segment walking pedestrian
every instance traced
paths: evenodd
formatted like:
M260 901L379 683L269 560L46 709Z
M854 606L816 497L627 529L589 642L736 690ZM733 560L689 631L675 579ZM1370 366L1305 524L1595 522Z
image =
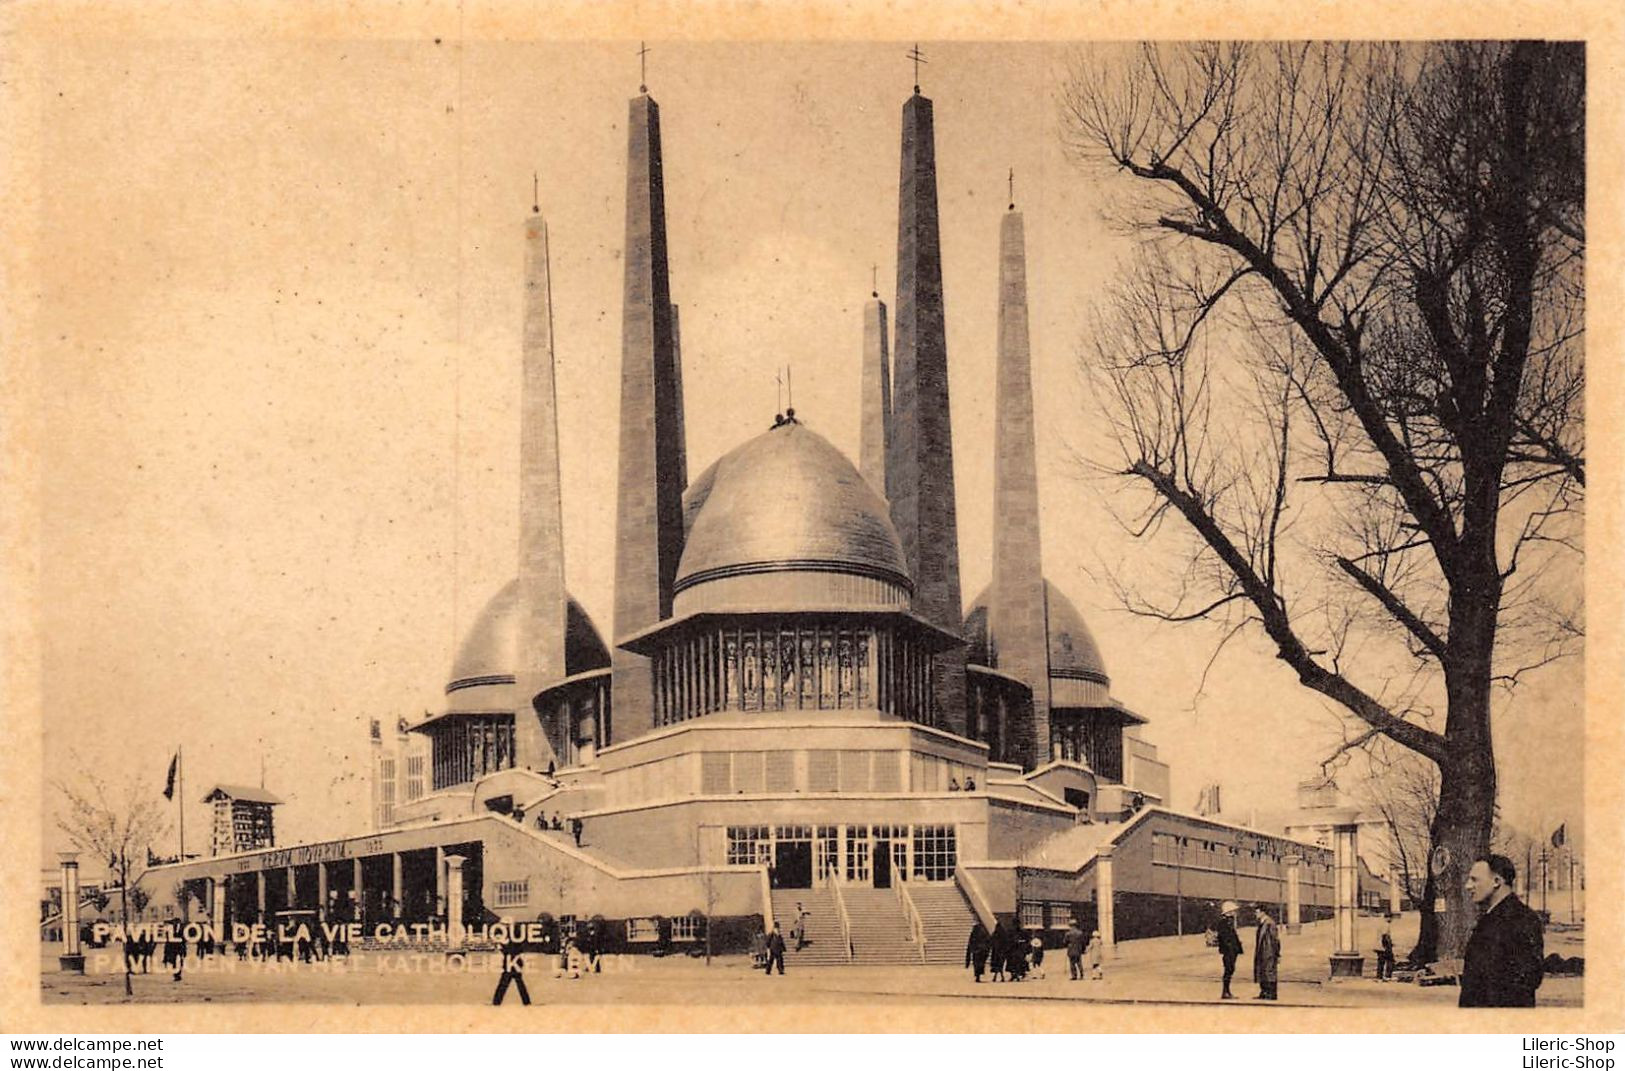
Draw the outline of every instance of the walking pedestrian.
M510 928L501 945L503 968L492 999L493 1007L502 1004L510 984L515 985L523 1005L528 1006L531 1002L524 977L525 955L529 950L522 925L505 919L504 924Z
M576 847L581 848L583 830L584 826L582 820L578 817L572 817L570 821L570 828Z
M765 970L765 975L771 975L775 964L778 968L778 973L782 976L784 972L784 961L785 943L776 926L768 931L766 942L767 946L768 958Z
M1460 981L1459 1007L1534 1007L1544 971L1543 925L1540 917L1511 891L1516 875L1514 864L1504 855L1489 855L1474 862L1466 881L1466 890L1481 912L1466 947Z
M1223 967L1221 999L1228 1000L1235 999L1230 987L1236 963L1243 950L1242 945L1236 930L1236 916L1239 909L1235 901L1225 901L1222 906L1222 914L1216 926L1217 946L1222 959Z
M1384 981L1392 980L1394 972L1395 962L1394 948L1391 930L1391 922L1389 918L1385 918L1379 938L1379 946L1377 950L1377 981Z
M986 967L991 947L990 934L979 919L973 925L967 944L965 967L973 971L973 982L980 983Z
M792 936L796 951L801 951L808 943L806 935L807 921L811 914L803 906L799 900L796 905L796 920L792 929Z
M1015 928L1008 939L1005 966L1006 977L1010 981L1023 981L1028 973L1027 947L1026 940L1023 933L1019 928Z
M1068 961L1070 980L1081 980L1083 976L1082 962L1087 940L1075 916L1071 921L1065 935L1065 945Z
M1086 956L1090 971L1090 980L1103 980L1104 943L1101 933L1098 929L1093 931L1089 944L1086 950Z
M1258 920L1255 941L1254 977L1260 988L1255 999L1273 1001L1277 999L1278 967L1280 952L1280 943L1277 925L1267 911L1261 907L1257 909Z
M989 941L990 955L990 981L999 982L1006 980L1006 969L1010 946L1010 936L1004 925L1003 920L997 920Z

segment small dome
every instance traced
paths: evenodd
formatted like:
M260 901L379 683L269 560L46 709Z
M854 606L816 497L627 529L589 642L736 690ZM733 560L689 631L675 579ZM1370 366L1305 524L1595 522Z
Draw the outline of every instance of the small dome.
M679 613L716 606L720 594L762 596L761 585L732 581L764 574L802 574L807 583L773 583L771 597L827 605L831 599L859 598L864 603L882 601L906 606L911 587L900 543L886 505L842 453L818 434L793 421L771 429L726 454L692 482L684 501L686 540L675 583ZM697 590L716 586L701 597Z
M1050 678L1085 680L1109 687L1110 681L1098 645L1079 611L1057 587L1046 579L1045 586ZM976 598L965 618L963 635L968 645L967 660L974 665L989 666L990 653L988 639L988 606L991 589L986 589Z
M514 684L519 661L521 622L518 578L508 583L490 599L466 634L453 665L447 692L480 685ZM609 666L611 655L590 618L572 596L567 601L565 651L567 676Z

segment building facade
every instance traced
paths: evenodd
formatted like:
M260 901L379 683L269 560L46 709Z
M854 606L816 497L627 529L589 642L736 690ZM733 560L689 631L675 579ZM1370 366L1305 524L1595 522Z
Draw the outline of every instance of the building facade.
M961 595L931 101L916 91L903 106L895 331L877 294L864 312L861 469L790 409L690 479L685 450L679 320L668 269L659 109L645 92L629 104L614 636L608 641L565 588L547 226L537 207L526 221L518 575L492 597L454 655L442 709L406 728L417 742L378 759L374 822L351 838L266 851L255 848L148 871L156 891L196 881L218 922L310 910L365 922L599 916L629 948L667 931L696 940L696 919L737 941L800 904L840 930L819 943L832 963L955 960L975 919L1057 930L1075 916L1123 938L1189 929L1227 897L1301 906L1306 916L1331 902L1324 849L1167 811L1169 772L1143 734L1149 721L1116 699L1097 642L1069 597L1042 572L1023 216L1012 203L1001 220L993 581L965 613Z

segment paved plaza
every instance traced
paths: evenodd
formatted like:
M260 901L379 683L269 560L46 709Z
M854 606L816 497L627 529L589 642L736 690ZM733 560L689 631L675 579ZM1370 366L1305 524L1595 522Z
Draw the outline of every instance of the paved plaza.
M535 1005L580 1005L921 1004L1024 1001L1186 1005L1219 1004L1219 957L1199 934L1124 943L1103 981L1070 981L1064 952L1046 953L1042 975L1019 983L973 983L967 971L941 967L791 967L786 975L765 978L742 957L719 957L710 966L691 958L620 957L607 960L605 973L572 980L552 978L551 957L534 956L526 977ZM136 1003L313 1003L353 1005L476 1004L488 1002L500 968L496 954L475 954L462 970L451 968L442 955L364 953L323 964L243 964L230 957L202 970L192 958L183 981L176 982L159 967L134 979ZM1376 982L1370 957L1364 979L1331 981L1327 978L1332 924L1319 922L1283 939L1278 1007L1450 1007L1456 1003L1457 989ZM56 970L57 945L47 945L43 956L42 997L47 1005L125 1003L116 953L90 950L91 972L82 977ZM1541 1007L1582 1007L1583 978L1548 978L1538 994ZM1547 934L1546 949L1566 957L1583 955L1583 930L1556 928ZM1238 964L1235 1005L1253 1006L1251 929L1241 934L1250 951ZM1402 951L1415 942L1416 917L1412 914L1395 925L1395 945ZM1361 946L1375 946L1377 922L1362 918Z

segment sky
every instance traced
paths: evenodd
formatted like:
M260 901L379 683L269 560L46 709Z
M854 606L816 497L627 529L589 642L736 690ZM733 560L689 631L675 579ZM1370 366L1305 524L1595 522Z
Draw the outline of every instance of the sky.
M202 847L208 785L264 781L284 798L279 839L291 842L352 833L366 821L368 724L436 709L459 637L516 568L521 244L535 179L550 231L568 586L606 635L610 632L627 100L638 91L637 42L542 43L417 40L285 41L79 39L51 51L37 117L41 193L29 225L50 255L39 262L42 703L47 779L143 777L159 792L171 753L186 748L188 849ZM1062 153L1055 97L1073 50L1062 45L925 44L921 86L934 103L963 593L968 606L990 575L994 350L998 233L1010 168L1026 227L1046 571L1090 621L1121 700L1151 720L1144 734L1173 767L1172 806L1189 809L1204 783L1221 782L1228 811L1281 809L1341 736L1327 704L1301 689L1256 634L1238 637L1208 666L1222 633L1212 625L1160 625L1124 613L1100 577L1102 561L1153 584L1168 553L1127 536L1110 515L1120 485L1086 473L1077 460L1112 461L1079 366L1088 315L1131 250L1102 213L1111 176L1081 170ZM906 44L704 44L652 41L646 78L661 110L672 293L681 310L690 472L772 423L780 367L792 368L798 417L856 458L862 309L874 278L889 304L895 276L900 109L914 82ZM1582 816L1582 665L1574 660L1538 672L1497 718L1504 814L1534 833Z

